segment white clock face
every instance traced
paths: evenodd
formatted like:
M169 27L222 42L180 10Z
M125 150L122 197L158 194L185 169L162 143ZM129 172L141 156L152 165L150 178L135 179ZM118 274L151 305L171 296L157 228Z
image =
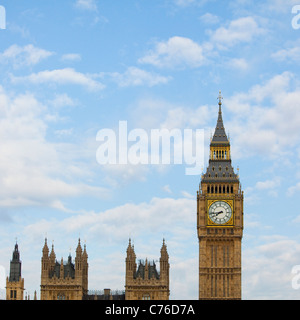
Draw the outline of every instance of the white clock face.
M232 215L232 211L231 207L227 202L221 201L215 201L209 208L209 216L212 222L213 222L216 224L223 224L227 223L230 219Z

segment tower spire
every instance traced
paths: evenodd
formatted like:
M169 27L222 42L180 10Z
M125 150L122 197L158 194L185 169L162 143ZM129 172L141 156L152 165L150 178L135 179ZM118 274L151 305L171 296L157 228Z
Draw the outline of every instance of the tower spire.
M214 134L212 140L211 138L211 142L216 143L229 143L225 130L222 117L222 110L221 108L222 104L222 100L223 98L220 89L218 98L219 100L218 105L219 103L219 109L217 122Z
M219 104L218 102L219 106L219 112L221 112L222 98L223 100L222 94L221 96L221 91L220 89L218 98L219 100Z

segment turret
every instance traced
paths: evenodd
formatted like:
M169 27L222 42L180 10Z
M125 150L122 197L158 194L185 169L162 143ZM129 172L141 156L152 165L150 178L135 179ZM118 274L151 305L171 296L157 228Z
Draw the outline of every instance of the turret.
M165 239L163 239L163 243L160 253L161 251L160 264L160 279L163 281L167 281L167 285L169 288L169 256L167 251L167 247L165 243Z

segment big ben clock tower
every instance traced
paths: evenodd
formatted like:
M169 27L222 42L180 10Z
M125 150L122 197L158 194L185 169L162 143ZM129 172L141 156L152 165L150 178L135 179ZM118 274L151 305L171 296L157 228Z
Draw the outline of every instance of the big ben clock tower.
M199 191L197 193L197 227L199 243L199 299L241 299L241 243L243 232L243 194L240 183L238 174L234 172L231 161L230 142L226 134L222 117L222 97L220 91L219 98L219 110L217 123L213 137L211 138L209 164L207 168L206 173L202 174Z

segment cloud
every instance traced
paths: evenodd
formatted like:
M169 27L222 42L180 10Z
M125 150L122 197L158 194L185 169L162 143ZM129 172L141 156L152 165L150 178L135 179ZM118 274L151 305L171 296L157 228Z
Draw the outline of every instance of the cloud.
M249 64L247 60L243 58L233 58L229 60L227 64L229 68L234 69L241 71L245 71L249 70Z
M173 232L169 228L169 224L171 220L173 225L181 226L193 223L194 219L193 209L194 207L194 200L186 198L177 199L167 198L154 198L148 203L145 202L137 204L129 203L98 213L94 212L88 212L68 218L61 222L61 227L67 231L73 231L85 229L94 234L101 230L102 237L110 237L113 235L116 239L128 239L128 235L131 234L137 237L146 232L156 232L154 233ZM120 228L120 222L122 222L122 228Z
M246 157L254 154L258 154L270 157L278 157L287 156L287 153L292 151L291 148L300 142L298 131L300 120L299 104L300 98L300 88L293 74L289 72L285 72L271 78L263 84L256 85L250 88L248 92L244 93L237 93L225 101L224 104L233 114L232 120L226 126L234 137L233 151L236 157Z
M278 177L274 177L272 180L260 181L257 182L255 186L256 189L261 190L266 190L273 189L279 186L280 184L280 178Z
M56 94L53 100L49 101L48 103L55 108L60 108L68 106L70 106L72 107L76 105L76 102L69 96L65 93L63 94Z
M174 0L175 5L179 6L180 7L184 7L182 8L187 7L193 5L201 6L202 5L208 1L206 0Z
M29 93L21 95L9 96L0 86L0 140L1 148L0 171L0 206L4 207L27 206L38 206L43 205L55 208L62 207L61 200L83 196L108 196L107 189L84 182L86 178L90 176L90 170L82 163L84 155L78 156L78 145L51 142L47 141L47 133L48 129L47 120L48 108ZM81 178L79 183L77 178Z
M296 193L300 191L300 182L297 183L297 184L288 188L287 193L288 196L292 196ZM298 220L300 221L299 218Z
M267 0L266 3L264 3L263 9L266 13L267 9L269 11L277 11L281 13L283 12L288 13L290 13L293 6L299 4L299 1L297 0Z
M299 63L300 59L300 47L298 46L295 47L287 49L283 49L276 52L271 55L272 58L278 61L286 61L294 63Z
M179 6L185 7L195 3L197 1L195 0L175 0L175 4Z
M203 48L198 44L192 40L184 37L175 36L168 39L170 40L159 42L157 43L154 50L150 51L147 55L139 59L139 63L146 64L150 64L162 68L171 68L194 67L198 67L204 64L206 60L203 53Z
M55 53L46 50L35 47L31 44L22 47L15 44L6 49L3 53L0 54L0 62L5 63L11 63L15 69L17 69L26 66L32 66L37 64L43 60L53 55Z
M22 77L18 77L12 76L12 82L16 83L21 82L29 82L35 84L49 83L60 84L74 84L82 86L86 88L91 91L98 91L104 89L105 86L101 83L94 80L92 76L88 75L78 72L71 68L66 68L64 69L48 70L30 74L30 75Z
M136 67L129 67L123 74L119 73L112 73L110 74L113 79L117 82L120 87L138 86L145 85L150 87L161 84L165 84L170 81L171 77L164 77L155 73L153 73L140 69Z
M292 288L292 281L293 277L292 270L293 266L299 264L300 245L297 241L281 236L273 235L260 240L261 245L253 246L251 249L245 248L242 259L243 263L243 298L248 299L299 299L300 291Z
M149 64L161 68L177 69L194 68L198 68L207 64L213 57L218 55L218 50L223 50L228 49L240 43L249 43L258 36L265 34L266 30L260 27L253 17L244 17L232 21L225 27L221 27L214 31L210 30L206 31L209 37L209 40L200 44L189 38L178 36L174 36L165 41L156 42L154 49L149 51L146 55L138 60L139 63L144 64ZM234 58L229 61L229 66L236 68L244 71L248 69L248 62L242 58ZM216 23L218 18L208 13L200 17L200 20L206 23Z
M211 33L211 41L217 48L221 49L225 49L233 46L239 43L251 42L256 36L264 34L265 30L259 27L257 23L253 17L243 17L232 21L229 23L228 27L220 27L215 31Z
M81 55L79 54L74 53L70 53L68 54L64 54L61 59L63 60L61 61L69 61L71 62L76 61L80 61L81 59Z
M199 20L202 22L206 24L214 24L219 23L219 17L210 13L207 13L200 16Z
M273 177L275 178L263 181L258 181L255 186L255 190L263 190L269 194L271 196L275 197L278 195L278 191L277 190L279 187L281 183L281 178L279 177Z
M97 11L97 5L95 0L77 0L75 4L76 7L80 9L92 11Z

